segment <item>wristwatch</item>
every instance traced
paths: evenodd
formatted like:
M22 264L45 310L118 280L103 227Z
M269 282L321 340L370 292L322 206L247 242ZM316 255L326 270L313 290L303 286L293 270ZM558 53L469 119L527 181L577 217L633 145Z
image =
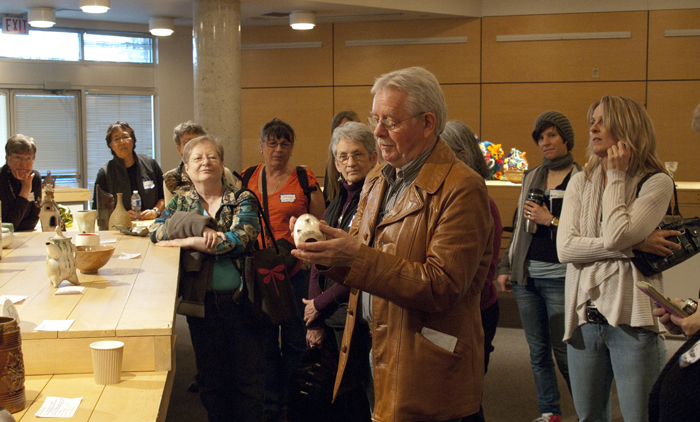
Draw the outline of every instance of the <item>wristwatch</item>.
M558 227L559 221L560 220L556 217L553 217L553 218L550 223L550 226Z
M156 207L152 209L156 214L156 218L157 218L161 215L161 211Z

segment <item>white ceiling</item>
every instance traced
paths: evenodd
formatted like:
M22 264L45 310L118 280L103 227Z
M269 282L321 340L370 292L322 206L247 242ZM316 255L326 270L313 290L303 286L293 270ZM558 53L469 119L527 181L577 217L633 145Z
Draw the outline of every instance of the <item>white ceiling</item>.
M288 16L266 16L270 13L287 15L294 10L305 10L317 12L317 23L329 23L355 21L395 20L478 16L481 8L481 0L341 0L319 1L293 0L241 0L242 25L288 25ZM147 24L150 17L156 16L171 17L175 19L176 25L192 25L193 0L111 0L111 8L106 14L86 14L79 10L79 0L0 0L0 14L20 15L25 14L31 7L52 7L56 12L57 19L117 22Z

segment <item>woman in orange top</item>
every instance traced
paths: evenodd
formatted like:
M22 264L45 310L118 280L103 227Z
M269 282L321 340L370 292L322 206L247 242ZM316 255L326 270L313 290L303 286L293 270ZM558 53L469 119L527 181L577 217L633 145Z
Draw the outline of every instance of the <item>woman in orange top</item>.
M324 199L314 174L306 168L297 168L289 164L295 140L294 132L291 126L278 119L274 119L263 126L260 144L260 150L265 163L258 165L248 180L246 186L256 194L269 217L272 231L275 239L286 239L293 244L293 237L289 228L289 220L291 216L297 217L305 213L310 213L321 219L325 210ZM301 267L301 260L289 274L297 303L297 316L292 320L280 325L266 328L266 349L265 421L276 421L283 417L285 412L289 379L291 373L299 364L306 347L306 328L303 318L304 306L302 300L308 292L309 270ZM308 195L304 192L303 185L307 185L310 191ZM299 182L305 175L308 183Z

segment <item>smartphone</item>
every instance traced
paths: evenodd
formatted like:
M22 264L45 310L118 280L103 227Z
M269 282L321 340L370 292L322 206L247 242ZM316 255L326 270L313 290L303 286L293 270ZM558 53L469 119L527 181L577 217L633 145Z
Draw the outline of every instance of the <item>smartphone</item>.
M650 283L643 281L637 281L636 284L638 288L652 299L652 300L671 314L681 318L684 318L690 316L688 314L667 298L660 294Z

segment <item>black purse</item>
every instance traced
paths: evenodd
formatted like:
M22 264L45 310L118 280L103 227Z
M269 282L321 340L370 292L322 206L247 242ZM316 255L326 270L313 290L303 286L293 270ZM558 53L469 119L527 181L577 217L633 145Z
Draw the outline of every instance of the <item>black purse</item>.
M696 217L692 218L683 219L680 213L678 205L677 191L674 182L674 197L675 205L672 211L668 213L673 217L677 216L680 218L667 223L663 223L657 227L661 230L671 230L680 231L682 235L665 238L680 245L681 249L675 251L671 254L665 257L636 250L634 250L634 257L630 259L643 275L648 277L664 271L685 261L696 254L700 251L700 218ZM647 179L657 173L650 173L640 180L637 189L637 195L638 195L642 185Z
M250 304L253 316L257 321L272 325L278 325L291 319L296 315L297 310L294 295L289 277L286 259L288 254L275 241L271 231L268 217L263 209L259 209L258 217L261 225L266 233L261 236L263 247L245 255L244 280L245 294ZM266 244L266 234L271 240L271 245ZM238 192L247 191L255 195L251 190L242 189Z

